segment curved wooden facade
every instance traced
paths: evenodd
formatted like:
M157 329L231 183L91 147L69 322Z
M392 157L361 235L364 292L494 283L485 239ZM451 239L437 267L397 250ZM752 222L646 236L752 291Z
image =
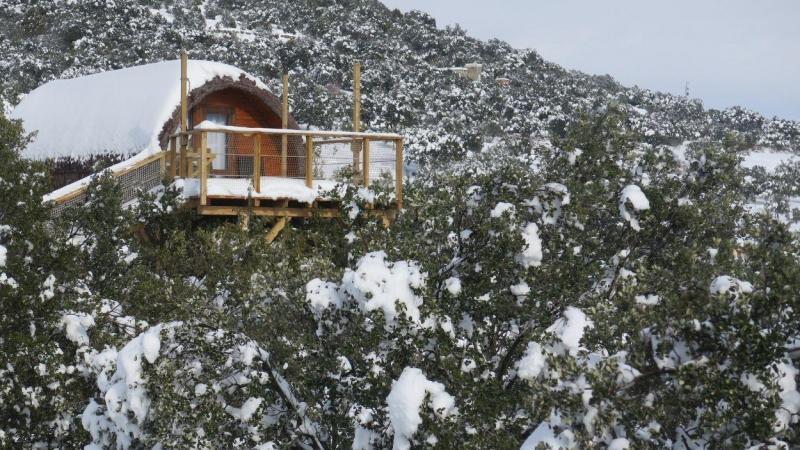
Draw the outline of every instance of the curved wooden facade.
M217 77L200 87L192 90L188 96L188 107L189 129L213 116L217 118L225 117L223 125L251 128L281 128L282 124L280 99L271 93L258 87L253 81L243 76L239 80ZM254 136L225 136L225 145L227 152L223 163L212 168L212 174L220 176L234 176L246 171L253 162ZM281 137L271 136L261 140L262 172L264 176L281 176ZM304 173L304 157L303 144L301 138L293 138L288 141L288 159L287 176L292 177L302 177ZM168 136L179 126L180 106L178 106L170 120L165 125L159 138L163 148L167 148ZM298 124L289 113L287 124L288 129L299 129Z

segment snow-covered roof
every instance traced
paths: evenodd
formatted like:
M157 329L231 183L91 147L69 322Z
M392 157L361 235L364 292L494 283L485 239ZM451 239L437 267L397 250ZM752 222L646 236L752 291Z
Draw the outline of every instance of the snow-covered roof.
M29 93L12 112L11 118L22 119L26 132L37 132L36 139L23 151L23 156L33 159L68 157L80 158L92 155L114 153L128 156L143 153L149 154L160 150L159 135L180 103L180 60L172 60L74 78L48 82ZM212 61L190 60L188 64L189 90L200 87L216 77L229 77L237 81L243 75L265 91L267 87L255 77L233 66Z

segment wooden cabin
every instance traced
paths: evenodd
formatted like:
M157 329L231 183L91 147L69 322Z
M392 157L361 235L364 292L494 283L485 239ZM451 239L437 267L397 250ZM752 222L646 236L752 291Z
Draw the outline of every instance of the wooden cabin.
M158 188L165 179L182 189L188 204L195 206L201 215L241 215L246 207L253 214L280 217L308 217L323 208L322 215L334 216L338 207L328 194L334 185L344 182L370 188L370 182L393 178L396 191L392 205L369 205L375 214L398 209L402 206L402 137L392 133L360 133L360 84L355 90L354 131L300 130L288 107L288 78L284 78L282 98L275 96L261 80L233 66L209 61L183 59L161 62L46 83L28 94L12 112L35 137L22 153L24 157L52 161L57 189L44 199L55 203L55 211L81 203L89 182L98 169L92 165L100 159L114 164L108 169L121 183L126 200L133 200L139 191Z
M120 162L142 153L154 153L166 148L170 136L180 129L180 61L167 61L65 80L55 80L41 86L26 96L12 113L12 118L22 119L27 131L36 133L36 138L22 155L32 158L50 160L53 168L54 187L58 188L94 173L96 161ZM225 125L252 128L282 128L281 100L270 92L258 79L234 67L214 62L188 60L188 129L204 121ZM223 175L235 172L240 164L247 164L245 155L253 152L252 137L237 137L232 142L221 135L211 136L209 144L216 157L212 164L214 173ZM279 136L262 140L262 154L279 157L281 145ZM302 164L298 161L290 167L294 174L301 175ZM291 129L298 129L295 119L289 114L286 126ZM280 168L270 165L266 168L272 175L279 175ZM289 148L296 149L303 147L296 142Z

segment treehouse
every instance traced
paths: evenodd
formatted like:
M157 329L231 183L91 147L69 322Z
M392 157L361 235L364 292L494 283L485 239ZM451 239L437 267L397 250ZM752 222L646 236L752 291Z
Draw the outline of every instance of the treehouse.
M105 170L120 183L125 201L134 201L138 192L159 188L164 180L181 189L187 205L202 215L252 215L280 217L279 225L291 217L332 216L338 215L337 193L349 185L367 188L379 182L386 192L381 203L371 196L366 213L389 219L402 205L403 139L395 133L360 133L360 67L356 67L353 120L355 131L302 130L289 112L288 77L284 75L282 98L277 97L257 78L235 67L211 61L188 60L184 55L180 59L46 83L28 94L12 112L12 118L23 120L26 131L36 135L23 152L24 157L51 161L57 190L46 196L57 215L65 208L82 204L98 160L112 164Z

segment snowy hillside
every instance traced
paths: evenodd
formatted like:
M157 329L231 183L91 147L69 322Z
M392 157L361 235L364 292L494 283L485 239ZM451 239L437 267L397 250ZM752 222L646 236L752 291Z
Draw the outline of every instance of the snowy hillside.
M471 38L458 28L437 29L434 19L422 13L391 11L376 0L205 0L201 2L168 2L148 0L133 2L65 2L8 0L0 3L0 21L6 25L0 32L0 98L12 103L45 81L176 58L179 47L186 46L191 57L229 63L272 82L273 89L278 90L275 81L283 69L293 72L293 111L300 122L326 127L347 127L349 103L350 71L354 60L364 61L365 120L370 129L402 131L411 136L410 152L420 159L457 159L495 139L517 140L562 133L581 111L591 110L613 102L628 112L632 126L649 143L677 143L691 138L721 138L730 132L740 135L746 143L793 151L800 149L800 125L791 121L771 120L737 107L722 111L704 110L701 101L622 86L607 76L594 76L567 70L543 60L534 50L516 50L501 41L482 42ZM485 72L481 83L473 83L441 69L473 62L483 63ZM500 77L508 79L511 85L502 88L494 80Z
M404 185L404 207L388 225L367 213L372 206L365 190L341 185L327 193L337 205L336 217L294 218L271 244L266 237L278 217L202 218L186 207L182 195L196 187L166 185L126 205L120 187L102 175L88 182L85 202L54 217L42 198L49 190L46 162L20 157L29 142L22 124L0 117L0 448L93 450L242 449L264 450L639 449L703 450L721 448L787 450L800 447L800 295L800 165L798 124L740 110L706 111L698 101L621 86L609 78L571 72L501 42L478 42L457 29L438 29L426 14L390 11L374 0L0 1L0 98L11 103L48 80L173 59L182 44L193 57L229 63L263 79L274 92L282 68L292 71L292 109L299 122L321 128L349 128L352 62L363 60L366 127L404 133L415 169ZM483 80L477 83L438 68L461 67L475 60L486 65ZM303 185L291 195L318 197ZM214 189L238 189L220 182Z

